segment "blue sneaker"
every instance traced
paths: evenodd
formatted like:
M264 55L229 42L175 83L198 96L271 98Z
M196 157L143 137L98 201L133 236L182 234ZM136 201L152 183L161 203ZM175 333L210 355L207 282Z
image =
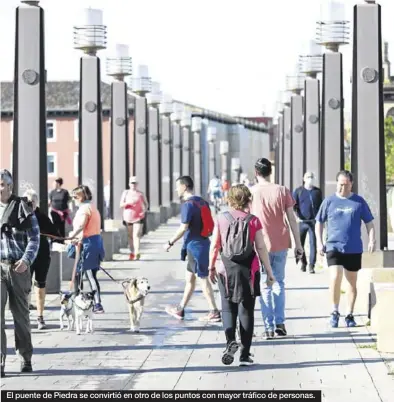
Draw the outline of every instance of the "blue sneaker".
M347 327L356 327L357 325L354 319L354 316L352 314L348 314L345 318L345 320Z
M104 313L104 310L101 304L100 303L96 304L93 308L93 313L97 314L101 314Z
M340 315L338 311L334 311L331 315L330 322L331 327L334 328L338 328L338 326Z

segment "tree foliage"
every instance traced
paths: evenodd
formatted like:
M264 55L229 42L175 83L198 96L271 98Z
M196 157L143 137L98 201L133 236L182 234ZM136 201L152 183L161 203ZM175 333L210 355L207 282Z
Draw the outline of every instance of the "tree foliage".
M385 133L385 151L386 173L386 183L394 183L394 119L390 116L385 119L385 125L384 129Z

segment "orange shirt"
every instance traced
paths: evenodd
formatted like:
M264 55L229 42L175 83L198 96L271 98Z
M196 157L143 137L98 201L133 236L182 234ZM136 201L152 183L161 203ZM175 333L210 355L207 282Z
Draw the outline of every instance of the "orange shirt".
M96 206L89 202L83 202L80 206L74 218L73 224L74 230L78 229L83 221L87 216L87 223L82 233L82 237L85 238L92 236L101 234L101 217L99 212Z

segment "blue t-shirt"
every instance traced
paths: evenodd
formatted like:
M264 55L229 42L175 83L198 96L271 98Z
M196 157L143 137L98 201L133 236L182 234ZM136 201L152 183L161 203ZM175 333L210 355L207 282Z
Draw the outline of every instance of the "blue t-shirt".
M181 223L185 224L189 224L188 230L184 233L184 244L183 248L186 248L189 242L193 240L202 241L207 241L207 239L201 236L202 224L201 214L199 206L194 203L195 202L199 203L204 202L209 208L209 204L205 200L200 197L196 196L192 196L186 201L182 204L181 209Z
M356 194L352 194L349 198L341 198L335 194L329 197L324 200L316 217L316 221L323 223L327 222L327 229L326 252L335 250L347 254L357 254L363 252L363 246L361 236L361 222L368 223L374 219L369 207L365 200L360 196Z

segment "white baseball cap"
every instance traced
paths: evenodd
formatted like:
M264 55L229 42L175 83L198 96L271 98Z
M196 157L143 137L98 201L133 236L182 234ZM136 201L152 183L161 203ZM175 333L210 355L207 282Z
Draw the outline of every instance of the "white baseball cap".
M132 176L132 178L131 176L129 182L132 183L138 183L138 181L136 176Z

